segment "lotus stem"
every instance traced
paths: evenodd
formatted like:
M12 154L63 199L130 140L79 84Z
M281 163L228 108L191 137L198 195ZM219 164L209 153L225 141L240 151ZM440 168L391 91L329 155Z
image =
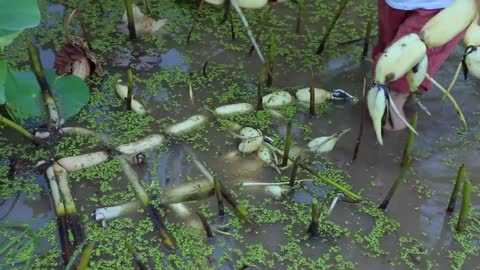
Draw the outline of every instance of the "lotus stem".
M383 201L379 207L380 209L384 210L387 208L390 201L392 197L396 191L401 182L403 181L406 175L411 167L414 161L410 160L402 167L399 175L396 179Z
M91 255L95 246L95 244L96 243L93 242L89 243L82 254L81 258L80 259L79 265L77 269L80 270L84 270L88 269L88 265L91 257Z
M146 8L146 11L147 15L149 15L150 17L151 13L150 7L149 0L143 0L145 8Z
M128 241L126 239L125 244L127 248L127 249L133 257L135 262L140 269L141 270L148 270L149 268L143 263L138 255Z
M373 25L373 21L371 17L370 17L366 26L365 34L364 45L362 55L362 60L367 58L371 36L372 27Z
M236 201L230 193L223 185L221 181L217 180L218 184L219 186L220 184L221 192L223 197L226 201L229 204L233 207L243 220L250 223L251 222L249 218L248 217L248 213L246 209L242 206L236 202ZM200 162L196 156L196 155L191 149L187 148L187 151L192 157L193 162L202 173L205 177L213 183L214 179L214 178L205 166Z
M457 68L454 76L450 84L447 89L447 93L450 93L457 81L460 73L462 69L463 63L462 65L462 61L460 61ZM441 98L441 99L443 102L448 95L445 93L444 93Z
M314 79L314 75L313 70L311 74L310 85L310 105L309 110L310 114L312 117L315 116L315 96Z
M286 182L243 182L239 184L240 187L259 186L275 186L290 185L290 181ZM314 179L301 179L295 181L296 183L309 182L314 181Z
M318 201L317 199L313 199L312 201L311 208L311 222L307 232L313 237L314 237L318 236L319 218L320 213L319 208Z
M299 0L298 3L298 11L297 16L296 29L296 33L299 34L300 34L301 30L302 16L303 16L304 8L304 0Z
M230 193L221 183L220 181L217 182L220 184L222 195L229 204L233 207L243 220L249 223L250 223L250 219L249 219L247 210L242 206L236 202L236 201Z
M202 69L202 75L206 78L208 78L207 68L209 63L209 61L207 61L203 64Z
M276 36L272 34L270 37L269 53L268 62L267 84L267 87L271 87L273 83L273 69L276 52Z
M409 131L407 142L407 143L404 150L402 159L401 164L401 166L405 166L411 159L411 153L413 149L415 138L415 134L411 131ZM416 112L413 116L412 118L411 125L414 129L416 129L418 120L418 113Z
M471 201L472 183L469 181L465 181L463 187L463 195L461 208L458 221L456 227L456 231L459 233L464 232L466 228L467 222L471 207Z
M133 92L133 73L131 68L130 67L127 71L127 79L128 83L127 85L128 89L126 101L126 107L128 111L132 110L132 106Z
M69 235L69 228L66 216L57 217L57 226L59 231L60 244L62 251L62 255L64 267L69 261L72 256L74 251L72 246L70 243L68 235Z
M334 18L328 28L321 41L316 53L317 55L321 55L323 52L327 41L329 36L334 28L339 18L343 12L345 8L350 0L342 0L336 14L335 14Z
M264 11L262 17L259 28L257 29L259 29L255 37L256 40L259 40L262 34L266 28L269 22L272 11L271 7L269 5ZM256 48L252 45L248 53L250 56Z
M140 182L137 174L135 171L127 161L124 157L119 157L119 160L122 166L123 170L129 181L133 186L135 191L136 198L141 202L144 207L148 206L150 199L147 193L143 187Z
M134 17L133 13L132 0L124 0L125 9L126 9L127 18L129 34L129 39L132 41L136 39L137 38L136 34Z
M206 234L208 238L213 238L213 234L210 226L204 215L199 211L196 211L196 213L200 219L205 230Z
M283 160L281 166L282 167L283 167L287 166L289 158L290 149L292 138L292 121L290 120L287 124L286 132L286 136L283 154Z
M353 154L352 161L355 161L357 158L360 145L363 134L364 118L365 118L366 110L366 105L367 101L366 94L366 80L364 77L363 86L362 96L362 100L360 103L360 111L361 109L360 118L360 122L359 120L360 125L354 150Z
M296 182L297 175L299 164L300 156L298 156L295 160L294 165L293 165L290 177L289 185L292 187L295 185L295 180Z
M219 216L221 217L225 215L224 207L222 199L221 191L221 187L219 182L218 180L214 178L214 186L216 198L217 199L218 211Z
M458 169L457 175L453 191L452 191L447 210L447 212L453 212L461 185L463 184L465 177L465 166L463 163Z
M68 215L69 225L73 233L74 245L77 246L84 241L84 235L82 227L80 218L78 215L77 211L71 191L69 187L68 180L68 174L66 170L61 166L55 163L53 166L54 175L60 189L61 194L63 195L63 199L65 207L66 213Z
M228 15L230 24L231 36L232 40L235 40L235 27L232 14L229 9Z
M174 241L172 237L168 232L160 216L157 211L154 207L150 205L146 207L148 213L153 222L155 229L160 232L160 237L164 246L171 250L175 250L175 245Z
M53 167L54 174L57 182L60 189L60 191L63 196L65 206L66 214L70 215L74 215L77 214L77 210L72 196L71 191L68 184L68 176L66 170L58 164L54 164Z
M258 82L257 87L257 109L258 111L263 110L263 87L265 82L266 70L265 66L261 64L261 68Z
M249 35L250 40L254 47L256 51L258 56L263 64L265 64L265 60L261 51L250 28L247 20L242 11L235 0L231 4L239 15L242 22L247 31L248 37Z
M53 128L58 129L63 121L60 119L56 104L55 104L50 87L43 72L43 70L40 59L37 47L32 43L29 46L29 55L32 69L36 77L38 83L42 91L43 99L46 106L48 110L50 119L50 124Z
M463 113L461 109L456 101L447 91L444 87L435 80L427 73L426 76L426 78L432 82L432 84L433 84L449 98L455 108L459 118L466 128L467 126L467 124Z
M0 123L1 123L13 129L21 134L31 141L35 144L39 144L39 142L35 136L21 126L12 121L5 117L1 115L0 116Z
M186 43L186 45L189 45L191 37L192 34L197 21L199 19L201 12L202 7L204 2L204 0L200 0L199 5L196 12L195 17L193 17L192 24L192 25L189 32L187 36Z
M349 197L354 200L357 201L361 200L361 196L354 193L342 186L337 183L329 178L318 173L313 169L307 165L303 163L299 163L300 168L301 168L305 170L320 180L330 185L336 189L342 192ZM269 144L264 144L278 153L284 154L282 152L282 151L275 147ZM292 157L288 157L291 161L296 161Z
M80 26L82 30L82 34L86 42L89 49L91 50L92 48L90 40L90 38L87 26L86 25L84 22L83 17L79 9L78 8L76 14L80 24Z

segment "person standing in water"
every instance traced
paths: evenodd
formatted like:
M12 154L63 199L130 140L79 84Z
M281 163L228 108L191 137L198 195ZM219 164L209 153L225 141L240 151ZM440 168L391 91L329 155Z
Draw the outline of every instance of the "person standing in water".
M375 66L383 51L398 39L410 33L419 33L423 26L433 17L443 9L452 4L456 0L378 0L378 27L379 35L378 42L373 49L373 60ZM455 47L463 37L464 33L463 31L443 46L427 50L428 61L428 72L432 77L435 73L446 60ZM411 93L407 81L406 76L404 76L390 84L390 92L392 100L399 109L401 114L405 117L403 107ZM393 125L393 128L390 124L388 120L383 129L390 130L400 130L406 128L406 126L395 113L391 113ZM419 91L427 91L432 83L425 79L419 87Z

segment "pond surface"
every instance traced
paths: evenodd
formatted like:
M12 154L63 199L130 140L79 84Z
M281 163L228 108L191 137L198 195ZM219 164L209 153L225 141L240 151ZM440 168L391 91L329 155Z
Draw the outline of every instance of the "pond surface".
M289 193L277 200L265 193L264 187L238 187L241 182L268 182L289 181L290 168L279 173L259 161L254 154L242 155L236 153L240 140L230 135L222 125L212 117L204 127L182 138L169 138L165 144L145 154L145 164L135 167L147 191L161 198L165 187L206 178L192 161L192 151L248 211L255 224L244 223L228 204L226 217L218 217L215 195L203 200L184 203L189 209L201 211L212 225L226 225L231 236L219 234L207 240L203 231L189 228L189 220L199 219L194 213L187 221L166 208L159 208L169 231L175 239L177 249L171 252L164 247L147 214L142 210L108 222L105 228L90 216L97 208L112 206L134 200L135 194L116 160L70 175L70 183L88 242L96 242L89 269L138 269L123 243L129 240L143 262L153 269L473 269L479 269L480 191L478 181L480 173L480 102L479 81L459 79L453 91L454 96L462 108L469 128L463 128L448 100L441 101L441 92L432 87L421 99L433 115L428 117L413 101L406 106L407 116L419 113L418 131L413 152L415 162L384 213L377 208L400 172L400 163L408 131L385 132L383 147L377 144L369 118L365 118L364 132L357 160L351 161L362 113L360 103L335 102L319 106L315 117L310 116L306 107L299 104L289 106L282 111L292 120L293 143L298 147L305 147L309 140L351 128L339 141L333 151L321 156L310 155L306 162L319 172L362 196L362 203L338 202L330 215L325 216L336 191L317 179L299 184ZM161 133L170 124L182 121L195 114L208 114L208 110L223 105L241 102L257 103L256 87L261 64L256 54L247 55L250 44L238 17L234 15L236 39L231 41L229 24L219 25L223 13L221 8L204 7L189 45L184 45L195 6L189 1L151 1L153 17L170 19L166 35L142 37L132 44L127 35L116 30L124 8L121 3L102 3L102 7L82 0L80 6L89 25L93 50L101 58L106 73L104 77L90 79L91 100L81 113L65 125L85 127L108 136L113 146L139 139L148 135ZM362 48L356 44L339 46L335 44L362 37L368 17L375 17L376 1L364 0L349 6L337 25L321 58L313 53L339 1L321 1L306 4L302 34L295 34L296 7L292 4L280 4L273 7L272 25L259 40L263 53L267 57L269 37L273 32L278 40L272 87L263 89L265 93L281 90L292 92L310 85L310 70L314 71L315 85L327 90L342 89L360 98L364 76L370 81L370 63L359 61ZM54 212L52 208L44 175L28 171L21 173L12 185L6 178L9 158L19 157L30 162L92 152L101 148L98 140L83 136L65 136L47 150L36 149L4 127L0 132L2 186L0 215L4 221L28 224L40 234L50 251L34 260L34 269L60 269L61 259ZM71 11L75 1L67 1L63 4L41 1L42 25L39 29L25 32L5 53L7 61L18 68L28 68L28 57L21 52L32 38L36 38L41 47L42 62L45 68L52 68L54 55L63 43L63 15ZM454 229L460 206L460 198L452 217L445 212L458 168L463 163L467 169L467 176L474 184L469 232L457 234ZM243 125L259 129L281 148L286 134L287 120L275 119L265 110L231 119ZM148 116L139 116L127 111L114 92L118 78L125 82L128 65L134 70L134 95L148 110ZM460 45L434 77L443 85L448 85L464 52ZM320 236L313 238L305 234L310 222L310 204L316 198L324 208L320 224ZM259 26L261 11L245 11L254 32ZM312 179L312 175L300 169L298 179ZM193 99L189 94L189 82L192 87ZM3 232L1 241L11 233Z

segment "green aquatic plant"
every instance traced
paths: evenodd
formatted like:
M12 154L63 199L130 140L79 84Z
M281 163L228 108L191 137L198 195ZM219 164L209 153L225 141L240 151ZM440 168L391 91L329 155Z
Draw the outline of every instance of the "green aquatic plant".
M0 6L4 7L0 13L0 48L3 52L4 48L12 43L19 34L26 29L38 26L41 18L37 0L28 0L11 2L7 0L0 1Z

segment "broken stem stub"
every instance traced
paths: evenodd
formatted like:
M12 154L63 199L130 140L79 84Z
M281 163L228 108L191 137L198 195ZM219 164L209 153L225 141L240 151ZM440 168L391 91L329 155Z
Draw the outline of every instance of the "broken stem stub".
M461 185L463 184L465 176L465 167L463 163L458 169L457 175L455 183L449 202L447 210L447 212L453 212Z

